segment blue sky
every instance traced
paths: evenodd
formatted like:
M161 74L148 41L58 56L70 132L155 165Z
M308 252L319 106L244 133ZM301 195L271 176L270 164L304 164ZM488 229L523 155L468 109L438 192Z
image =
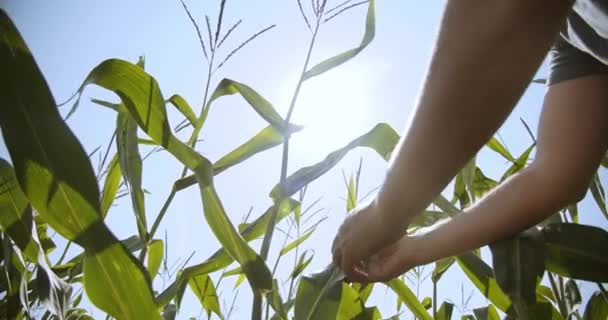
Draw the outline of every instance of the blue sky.
M206 65L194 30L178 0L156 1L66 1L0 0L0 7L8 11L34 55L57 101L65 101L74 92L91 69L105 59L116 58L134 61L142 54L146 59L146 70L157 79L164 95L181 94L198 111L202 102ZM393 0L378 0L376 5L377 25L376 38L364 52L343 66L305 83L292 121L308 126L303 132L294 136L291 150L289 172L314 163L379 122L387 122L401 133L414 104L430 55L445 1L409 2ZM219 53L223 55L258 30L272 24L278 26L243 49L212 79L212 89L224 76L250 85L272 103L284 116L303 62L310 35L300 16L295 0L228 0L224 25L230 25L241 18L243 22ZM322 196L319 206L327 218L303 247L315 251L315 258L308 271L325 266L329 261L329 246L337 227L345 214L345 189L341 172L354 173L362 156L363 162L361 189L363 194L381 184L386 164L374 153L367 150L357 150L348 155L336 168L309 187L308 203ZM252 206L254 215L258 215L271 204L267 193L278 180L280 169L280 147L253 158L216 178L218 192L230 217L237 224ZM220 246L205 223L197 190L191 187L177 195L160 229L159 236L168 231L169 262L185 258L195 251L191 264L201 262ZM200 136L204 141L196 148L209 159L218 159L266 125L240 97L226 97L217 101ZM107 142L115 126L115 113L87 101L91 97L118 101L117 97L101 89L90 87L85 91L79 111L67 121L88 152ZM313 63L357 45L363 34L365 11L364 5L324 25L312 57ZM519 119L524 118L535 132L545 87L540 84L529 88L511 116L499 132L513 154L520 154L531 142ZM157 153L144 162L144 187L152 193L146 197L148 220L152 221L182 168L168 153ZM136 229L129 200L123 197L109 213L108 222L120 239L132 235ZM461 303L461 284L467 296L473 288L456 266L440 282L439 298ZM487 150L482 150L477 163L488 176L498 178L507 166L500 158ZM204 13L209 14L214 25L219 1L186 1L196 20L204 27ZM378 287L369 303L379 305L385 318L395 313L395 296ZM607 225L592 201L588 197L580 209L582 223ZM251 303L249 288L244 284L239 291L234 319L248 319ZM192 294L187 293L185 303L179 315L180 319L198 315L201 308ZM229 303L233 294L234 277L223 281L222 296ZM478 307L487 303L480 294L475 294L468 307ZM420 289L420 297L431 296L429 280ZM291 269L291 256L278 269L284 273ZM277 231L273 251L278 251L283 235ZM0 157L9 157L4 144L0 142ZM182 119L170 109L170 120L176 123ZM540 77L546 75L546 65L539 70ZM161 290L164 283L157 281L154 288ZM432 266L427 266L425 273L432 271Z

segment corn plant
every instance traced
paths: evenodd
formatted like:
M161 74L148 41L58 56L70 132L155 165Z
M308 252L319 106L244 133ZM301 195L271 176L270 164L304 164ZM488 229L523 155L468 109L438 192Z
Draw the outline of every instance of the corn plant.
M490 246L494 269L481 259L479 249L439 260L430 273L423 266L383 284L346 284L342 272L332 265L317 273L306 272L314 253L301 247L324 219L317 217L319 199L305 206L308 185L335 167L350 150L360 147L372 149L384 160L388 160L400 137L387 123L380 123L320 161L288 175L290 137L303 129L290 121L302 86L360 54L373 40L375 33L375 1L345 1L331 6L327 0L312 0L308 5L296 1L306 28L310 31L309 46L285 118L278 113L273 104L248 85L225 77L215 84L215 75L236 53L275 25L260 30L220 59L220 48L242 23L241 19L227 29L223 27L226 0L221 0L215 27L206 15L203 29L183 1L181 5L194 27L207 68L204 96L198 115L180 94L165 99L155 78L146 72L143 58L135 63L117 59L104 60L89 73L78 90L66 118L78 110L80 98L89 85L96 85L117 94L120 103L92 99L95 104L112 109L116 114L116 128L104 153L100 147L88 155L63 119L45 80L27 46L8 16L0 10L0 97L0 126L11 160L0 159L0 222L2 245L0 314L7 319L25 319L40 316L45 319L87 319L92 317L79 304L84 296L108 317L120 319L175 319L187 288L195 294L208 317L230 318L237 295L233 295L232 306L222 306L217 289L223 278L239 275L238 284L246 279L253 293L251 319L383 319L379 309L366 303L376 288L389 288L398 300L396 320L403 305L418 319L451 319L454 303L437 301L438 283L447 270L457 264L490 304L475 309L464 319L499 319L500 313L511 319L607 319L608 299L603 283L608 282L608 233L600 228L579 224L577 205L573 204L534 228ZM215 176L266 150L281 146L280 179L269 193L273 203L266 211L237 225L229 219L214 184ZM167 264L167 239L158 238L157 231L177 192L195 185L199 190L206 224L222 246L206 260L190 265L190 258L173 265ZM485 145L512 164L499 182L491 179L471 160L455 177L453 200L438 195L430 209L420 214L404 232L412 233L456 215L527 165L534 143L516 159L496 137ZM267 124L257 134L214 162L194 150L214 102L227 95L240 95ZM141 156L142 145L169 152L184 167L151 226L146 219L145 190L142 186L143 164L149 154ZM348 10L367 5L364 33L360 45L313 65L310 58L324 25ZM104 220L115 200L128 195L137 227L132 238L118 239ZM346 179L346 211L352 210L359 200L362 161L357 172ZM430 275L433 285L433 297L420 298L405 280L414 275L416 287ZM602 182L596 174L589 188L602 213L608 218ZM275 262L269 260L269 252L281 220L289 224ZM598 288L580 312L581 296L576 280L594 281ZM53 263L48 255L55 248L50 229L68 241L59 259ZM280 261L289 254L293 254L293 272L281 275L276 273ZM185 119L172 125L167 118L167 107L176 108ZM81 247L81 253L64 262L70 244ZM182 142L174 133L190 129L190 137ZM256 251L248 242L263 237L260 249ZM157 276L171 282L159 288L154 286ZM100 158L95 169L91 159L96 152ZM116 144L116 154L109 156L112 144ZM540 281L546 273L550 287ZM215 284L212 275L220 275Z

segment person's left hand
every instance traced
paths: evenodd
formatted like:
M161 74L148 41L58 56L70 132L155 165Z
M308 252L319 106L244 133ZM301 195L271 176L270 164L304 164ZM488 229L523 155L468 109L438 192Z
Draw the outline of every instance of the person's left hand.
M379 214L377 207L373 201L370 203L359 207L353 210L347 217L340 227L332 245L333 263L341 269L349 280L366 279L364 264L371 256L377 253L384 248L399 240L406 230L400 225L388 220Z

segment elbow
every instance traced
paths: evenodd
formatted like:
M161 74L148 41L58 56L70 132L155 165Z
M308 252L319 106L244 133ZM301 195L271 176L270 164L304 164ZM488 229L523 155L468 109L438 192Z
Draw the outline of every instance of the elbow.
M546 199L558 210L568 205L576 203L582 200L586 195L593 173L587 173L581 170L564 165L554 160L541 162L536 160L528 167L535 179L538 190L545 194Z

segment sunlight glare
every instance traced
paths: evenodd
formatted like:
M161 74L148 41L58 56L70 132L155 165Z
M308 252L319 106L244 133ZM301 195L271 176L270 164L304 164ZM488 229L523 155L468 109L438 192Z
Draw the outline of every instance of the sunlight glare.
M371 128L368 118L368 111L371 106L369 83L365 74L361 72L349 71L343 69L330 72L304 82L292 119L293 123L304 126L303 130L293 135L294 152L316 155L320 153L324 155L345 145Z

